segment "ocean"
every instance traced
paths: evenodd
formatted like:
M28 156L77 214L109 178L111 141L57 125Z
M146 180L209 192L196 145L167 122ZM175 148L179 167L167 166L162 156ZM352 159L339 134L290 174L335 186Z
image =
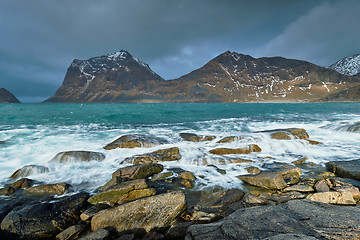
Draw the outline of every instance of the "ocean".
M182 157L179 161L162 163L166 168L182 168L203 177L196 181L195 189L211 187L232 188L243 188L242 182L236 176L247 173L245 167L254 166L265 169L275 163L288 163L306 157L308 161L323 167L327 161L338 160L350 160L360 158L360 131L349 131L348 127L360 121L360 103L238 103L234 104L220 103L200 103L118 104L0 104L0 187L10 182L9 177L15 170L30 164L43 165L51 170L47 173L29 176L29 178L46 183L56 183L65 182L72 185L77 190L93 191L111 179L112 172L125 165L121 162L127 157L174 146L179 147ZM104 146L124 134L146 134L168 139L169 143L151 148L143 148L104 150ZM54 163L50 161L58 152L80 150L101 152L106 155L105 160L100 162ZM303 139L281 140L271 139L269 133L261 131L285 128L305 128L311 139L323 143L313 146ZM236 148L246 146L250 144L256 144L262 148L262 152L240 155L220 156L209 154L210 150L219 147ZM213 141L196 143L184 141L178 134L182 132L216 136ZM241 136L245 138L236 142L220 144L215 142L226 136ZM253 161L246 163L230 163L230 158L239 158ZM226 171L226 175L219 173L211 164ZM303 169L304 174L312 169Z

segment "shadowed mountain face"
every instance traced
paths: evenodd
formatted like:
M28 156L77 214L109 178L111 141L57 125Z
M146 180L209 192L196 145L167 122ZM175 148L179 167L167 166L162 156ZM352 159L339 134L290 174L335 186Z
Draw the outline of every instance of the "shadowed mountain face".
M359 78L348 76L339 73L334 70L317 66L308 62L277 57L265 58L254 58L250 56L231 52L226 52L213 59L202 67L177 79L166 81L152 71L148 66L132 56L124 50L114 54L93 58L86 61L74 60L68 70L63 84L52 98L46 101L51 102L279 102L316 101L345 89L359 85Z
M14 95L4 88L0 88L0 103L20 103L20 102Z

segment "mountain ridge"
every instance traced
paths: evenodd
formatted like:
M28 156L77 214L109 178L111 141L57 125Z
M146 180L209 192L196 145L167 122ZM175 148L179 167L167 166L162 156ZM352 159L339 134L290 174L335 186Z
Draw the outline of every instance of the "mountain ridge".
M20 103L20 101L10 92L6 89L4 88L0 88L0 103Z
M299 101L304 102L319 101L334 93L356 86L360 84L359 78L343 75L332 69L322 67L305 61L280 57L266 57L258 58L234 52L227 51L212 59L203 66L176 79L165 80L151 70L147 64L132 56L126 51L122 50L115 53L83 60L74 60L67 71L63 84L55 94L45 102L295 102Z

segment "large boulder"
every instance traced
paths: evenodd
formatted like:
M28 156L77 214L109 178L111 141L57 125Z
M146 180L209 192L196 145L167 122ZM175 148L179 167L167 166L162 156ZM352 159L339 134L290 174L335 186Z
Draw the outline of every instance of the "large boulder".
M127 158L123 161L134 164L153 163L167 161L175 161L180 160L181 156L179 152L179 148L175 147L171 147L173 148L162 149L149 153L141 155L137 155L132 157Z
M65 197L48 202L38 202L30 204L20 208L15 208L1 221L1 230L6 232L15 234L24 239L45 239L54 238L59 233L68 227L76 223L79 219L81 210L85 208L88 197L88 193L79 193L74 195Z
M326 166L328 170L332 172L341 177L354 179L356 180L360 180L360 159L356 159L358 160L346 161L333 161L326 163Z
M215 136L204 136L191 133L180 133L180 137L187 141L196 142L202 142L211 141L217 137Z
M69 151L65 152L61 152L56 155L51 161L52 162L57 162L61 163L68 162L73 162L86 161L84 162L93 161L101 161L105 159L105 155L104 154L99 152L83 151Z
M258 145L254 144L250 145L245 147L233 149L229 148L218 148L211 150L210 149L210 153L218 155L236 154L248 154L254 152L260 152L262 151L260 147Z
M241 209L222 220L214 223L197 225L193 225L188 228L187 240L214 239L236 239L240 240L245 239L283 239L281 238L270 238L282 234L298 234L304 237L300 239L312 239L311 237L318 239L333 239L337 240L344 239L360 239L360 218L358 217L360 213L360 208L356 207L340 206L326 204L314 202L307 200L294 200L286 203L274 206L263 206Z
M156 163L149 163L145 164L142 164L129 166L121 168L115 171L112 175L112 179L103 186L101 188L102 192L107 190L113 186L123 182L138 179L145 179L162 171L164 167L160 164Z
M129 181L118 184L113 186L106 191L98 193L91 197L88 202L92 204L99 204L103 203L111 205L118 203L123 203L135 200L141 198L151 196L156 194L156 189L149 189L147 184L144 179L139 179L137 180Z
M299 182L300 177L302 173L300 168L294 166L288 165L284 165L271 171L263 171L257 174L251 174L238 176L239 179L251 185L267 189L279 190L284 188L292 184Z
M108 227L113 227L119 232L130 230L143 229L147 232L155 228L161 228L170 226L177 216L181 214L186 208L186 203L185 194L179 191L152 196L120 205L110 209L106 209L101 211L92 218L91 223L91 230L94 231Z
M167 140L162 138L151 136L140 134L132 134L128 135L124 135L122 136L110 143L105 146L104 149L109 150L117 148L128 148L145 147L147 148L156 146L158 145L167 143Z
M289 140L293 138L302 139L308 139L309 137L309 136L305 129L299 128L289 128L287 129L278 129L263 131L264 132L268 132L272 133L271 136L271 138L281 140Z
M31 187L26 190L28 192L35 194L41 194L58 195L62 195L68 192L69 192L70 185L65 183L58 183L56 184L43 184Z
M38 165L27 165L15 171L10 177L11 178L27 177L28 176L38 174L49 172L49 170L47 167Z

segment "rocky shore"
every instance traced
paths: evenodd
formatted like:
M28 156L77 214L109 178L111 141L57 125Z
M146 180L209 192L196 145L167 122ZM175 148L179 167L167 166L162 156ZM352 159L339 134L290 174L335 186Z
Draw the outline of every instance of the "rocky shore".
M124 166L112 173L111 180L93 192L79 192L67 183L44 183L31 179L32 174L49 172L46 166L28 165L15 171L9 178L9 185L0 189L0 239L55 239L59 240L82 239L109 239L113 240L154 239L185 239L189 240L206 239L264 239L268 240L295 239L309 240L318 239L360 239L360 160L327 162L326 167L308 162L305 157L288 164L274 162L266 168L260 169L254 166L247 167L248 174L237 176L245 185L231 189L213 188L197 188L198 180L205 177L180 168L164 168L164 162L181 160L181 152L178 147L174 146L122 159ZM103 147L107 151L118 148L148 148L168 143L163 139L146 135L135 134L122 136ZM258 145L254 144L237 148L225 148L223 144L242 140L243 136L224 136L209 153L216 155L241 154L252 154L263 151ZM107 154L85 151L59 152L51 161L61 164L82 161L103 161ZM298 139L314 145L321 143L310 138L306 130L297 128L266 130L271 138L286 141ZM216 141L216 136L202 136L191 133L180 133L183 141L197 142ZM225 176L227 172L215 165L207 165ZM229 162L240 164L247 160L233 159Z

